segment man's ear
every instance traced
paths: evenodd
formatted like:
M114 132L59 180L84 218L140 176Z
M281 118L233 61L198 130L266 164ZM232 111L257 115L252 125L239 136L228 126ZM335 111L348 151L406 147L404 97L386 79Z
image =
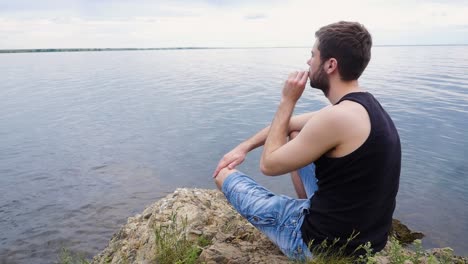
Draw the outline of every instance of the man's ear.
M338 64L337 60L334 58L329 58L325 64L324 63L325 68L324 70L329 74L333 73L336 69L337 71Z

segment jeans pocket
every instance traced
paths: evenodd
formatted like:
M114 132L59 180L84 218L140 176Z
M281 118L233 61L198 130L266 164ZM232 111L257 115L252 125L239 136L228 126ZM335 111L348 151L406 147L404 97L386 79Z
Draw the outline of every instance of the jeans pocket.
M277 221L278 215L277 213L265 213L263 214L253 215L249 217L248 216L248 221L254 225L255 226L272 226L276 225Z

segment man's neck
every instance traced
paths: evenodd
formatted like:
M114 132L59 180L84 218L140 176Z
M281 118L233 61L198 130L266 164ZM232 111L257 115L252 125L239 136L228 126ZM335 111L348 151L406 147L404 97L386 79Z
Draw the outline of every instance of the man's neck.
M353 80L355 81L342 82L344 81L339 81L335 83L330 83L330 88L327 97L331 104L336 104L341 98L347 94L355 92L362 92L364 91L360 88L357 80Z

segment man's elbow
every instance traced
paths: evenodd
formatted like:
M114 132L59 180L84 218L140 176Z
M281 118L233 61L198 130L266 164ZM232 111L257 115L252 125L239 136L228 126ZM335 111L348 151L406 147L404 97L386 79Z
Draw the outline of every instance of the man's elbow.
M273 166L262 160L260 163L260 169L263 174L269 176L276 176L282 174L277 172L276 168Z

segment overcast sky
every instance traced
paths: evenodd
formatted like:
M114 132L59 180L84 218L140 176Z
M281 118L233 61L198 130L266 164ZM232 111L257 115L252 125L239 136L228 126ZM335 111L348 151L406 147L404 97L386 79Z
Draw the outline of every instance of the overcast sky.
M314 1L310 0L158 0L9 0L0 0L0 49L45 48L61 48L182 47L259 47L286 46L312 46L314 39L314 33L320 26L341 20L356 21L363 23L373 35L374 43L379 45L418 44L468 44L468 0L364 0L360 1L332 0Z

